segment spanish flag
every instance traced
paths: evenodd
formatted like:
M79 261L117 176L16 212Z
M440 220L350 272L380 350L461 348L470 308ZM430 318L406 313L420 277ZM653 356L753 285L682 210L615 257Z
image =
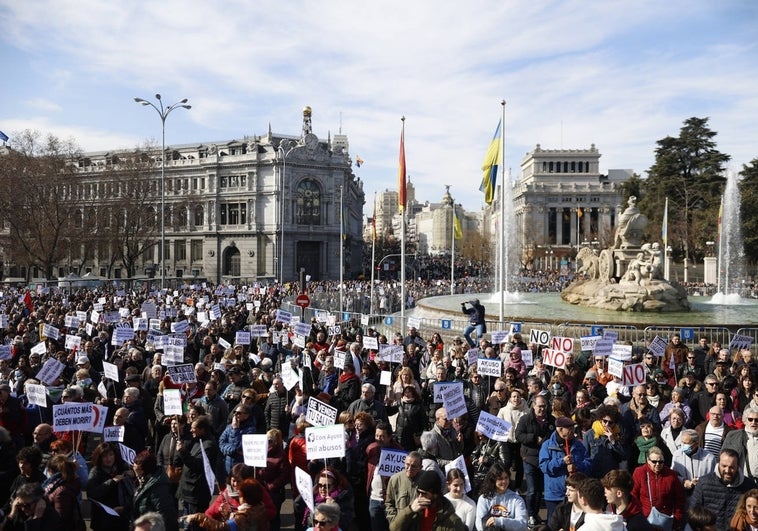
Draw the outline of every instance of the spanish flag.
M489 205L493 203L496 186L497 172L502 160L502 139L501 134L502 118L498 124L497 128L486 153L484 159L482 166L483 176L480 189L485 195L485 202Z

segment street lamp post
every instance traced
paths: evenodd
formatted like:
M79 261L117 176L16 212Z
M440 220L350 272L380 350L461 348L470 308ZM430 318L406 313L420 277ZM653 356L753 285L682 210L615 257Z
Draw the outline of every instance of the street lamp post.
M166 285L165 280L165 265L164 261L165 253L165 125L166 119L171 112L178 108L191 109L191 105L187 105L188 99L184 99L165 107L160 94L155 94L158 105L150 101L141 98L135 97L134 101L139 104L152 107L158 114L161 120L162 132L161 174L161 242L159 259L161 270L161 289L165 289Z

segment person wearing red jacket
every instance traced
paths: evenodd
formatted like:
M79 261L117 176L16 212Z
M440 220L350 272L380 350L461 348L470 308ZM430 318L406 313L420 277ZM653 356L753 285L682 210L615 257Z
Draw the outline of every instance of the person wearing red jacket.
M239 508L240 502L237 492L237 487L242 481L247 480L256 481L254 478L255 472L255 468L248 466L243 463L238 463L232 467L228 480L228 484L226 488L222 490L205 512L205 515L215 520L222 521L227 521L232 513ZM255 519L257 524L257 531L268 531L269 527L268 523L276 516L277 511L273 501L267 489L261 483L262 491L262 499L263 505L262 509Z
M659 447L652 447L648 452L646 463L636 468L633 474L633 487L630 495L640 502L643 515L647 518L654 506L661 513L674 517L673 529L682 529L684 521L685 496L683 486L676 473L665 464L663 452Z

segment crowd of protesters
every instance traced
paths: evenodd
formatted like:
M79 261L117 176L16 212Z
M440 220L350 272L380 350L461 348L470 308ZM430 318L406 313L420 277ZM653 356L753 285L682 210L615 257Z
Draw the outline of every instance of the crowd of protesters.
M635 352L633 361L645 363L647 382L631 388L609 372L608 361L589 352L569 353L561 370L544 364L539 345L527 345L517 332L499 346L477 336L473 358L466 338L456 337L445 343L439 333L422 334L413 327L386 337L352 319L336 330L331 323L312 320L304 348L298 347L292 331L276 317L283 298L298 290L294 287L185 287L178 291L145 293L103 291L4 293L0 385L0 505L4 529L84 529L82 497L86 492L93 530L175 530L179 528L280 531L282 504L291 492L296 531L315 527L346 531L547 529L648 529L651 523L667 529L756 529L758 519L758 366L749 350L732 351L703 337L692 348L673 335L661 359L648 352ZM323 460L308 460L305 411L310 396L335 407L345 434L345 456ZM122 427L118 442L97 434L56 428L51 406L84 402L108 407L104 427ZM183 337L183 362L194 366L194 380L177 384L167 372L162 336ZM462 382L467 413L451 418L435 390L436 383ZM241 442L244 434L266 435L267 467L246 466ZM386 478L377 467L384 448L406 451L404 470ZM363 345L365 337L402 348L402 361L391 364ZM509 429L501 441L477 427L482 411L504 420ZM295 468L309 472L313 486L313 512L295 483ZM134 337L114 345L119 327L152 317L149 331L135 325ZM500 360L501 376L480 375L476 357ZM266 331L249 344L236 344L237 332L257 325ZM178 390L183 414L165 414L163 399ZM46 407L33 404L27 392L30 384L45 385ZM59 362L60 372L46 382L40 378L50 359ZM290 387L284 376L292 368L300 374ZM78 346L66 348L66 335L79 337ZM119 379L104 376L115 367ZM187 331L171 333L180 322ZM208 485L210 470L217 483Z

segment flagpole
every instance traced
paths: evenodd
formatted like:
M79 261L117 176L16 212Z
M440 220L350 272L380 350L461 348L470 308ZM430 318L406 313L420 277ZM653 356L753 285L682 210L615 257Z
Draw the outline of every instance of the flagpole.
M405 265L406 256L405 241L406 226L405 213L405 204L406 200L405 193L406 170L405 165L404 138L404 125L405 119L404 115L401 119L402 126L401 131L400 175L399 173L400 185L400 191L399 195L401 216L401 310L400 314L401 320L401 325L405 330L405 304L406 300L405 293L406 274Z
M374 314L374 294L375 272L375 255L376 233L376 192L375 190L374 199L374 203L372 222L372 242L370 286L370 314Z
M451 243L451 282L450 291L451 297L455 292L455 268L455 226L456 220L455 203L453 199L452 206Z
M505 107L506 103L503 99L501 102L502 112L502 130L501 161L501 176L502 174L500 193L500 228L498 236L499 248L500 283L499 296L499 322L504 323L504 311L505 293L508 289L507 270L507 258L504 247L505 241L505 232L507 228L505 224L505 188L506 183L505 164L506 129L505 114Z

